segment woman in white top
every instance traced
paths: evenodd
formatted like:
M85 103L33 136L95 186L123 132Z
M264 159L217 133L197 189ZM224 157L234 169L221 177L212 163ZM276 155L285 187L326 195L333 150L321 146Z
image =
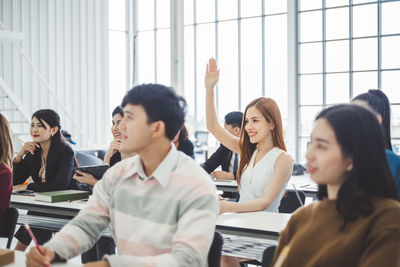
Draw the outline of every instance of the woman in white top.
M237 137L231 134L219 125L214 104L214 88L219 78L219 71L215 59L211 58L208 63L205 77L206 97L206 121L208 130L225 146L229 149L240 154L240 161L237 173L237 179L240 196L240 201L237 203L224 200L219 201L220 213L229 212L244 212L267 211L278 212L278 207L284 192L285 186L291 175L292 171L292 159L290 155L286 153L286 148L284 144L282 122L279 109L275 101L269 98L261 97L254 100L247 105L243 118L240 137ZM239 259L224 256L221 261L221 266L239 266Z

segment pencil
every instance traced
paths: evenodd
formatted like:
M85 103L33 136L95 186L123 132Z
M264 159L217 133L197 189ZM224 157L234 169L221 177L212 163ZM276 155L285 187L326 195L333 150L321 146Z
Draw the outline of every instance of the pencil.
M44 256L45 256L44 252L43 251L40 247L36 239L31 230L29 225L26 223L24 224L25 228L34 242L36 247L41 255ZM48 264L46 264L46 266L51 266Z

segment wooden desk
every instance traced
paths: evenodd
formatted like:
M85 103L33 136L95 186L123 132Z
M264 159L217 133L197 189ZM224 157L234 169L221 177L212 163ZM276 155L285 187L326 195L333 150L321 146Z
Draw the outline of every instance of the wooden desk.
M14 251L14 255L15 259L14 263L8 264L9 265L4 265L4 267L18 267L25 266L26 257L24 252L18 251ZM67 263L52 263L51 266L65 267L69 267L84 266L71 263L65 262Z

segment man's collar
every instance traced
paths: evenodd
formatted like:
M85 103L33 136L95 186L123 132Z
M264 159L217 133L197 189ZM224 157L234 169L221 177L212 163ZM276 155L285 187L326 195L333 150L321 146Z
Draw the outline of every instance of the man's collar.
M140 156L135 156L130 165L131 167L122 178L128 178L137 173L140 179L146 180L151 178L155 178L161 185L164 189L168 185L171 173L175 170L177 163L179 153L173 143L171 143L171 149L165 157L157 167L150 177L147 176L144 170L142 162Z

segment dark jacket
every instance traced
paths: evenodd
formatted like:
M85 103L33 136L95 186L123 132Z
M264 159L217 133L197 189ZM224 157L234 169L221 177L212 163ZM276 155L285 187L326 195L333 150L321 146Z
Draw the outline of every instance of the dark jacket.
M72 179L74 163L74 153L71 147L66 143L59 141L53 142L50 147L47 158L46 169L46 182L43 184L39 175L39 171L41 167L41 155L42 151L41 148L36 149L34 154L27 153L20 163L14 163L13 170L13 183L14 185L23 183L30 175L34 182L28 185L27 190L31 190L37 192L41 192L61 190L72 188L76 189L76 182Z
M187 139L180 143L177 149L178 150L183 152L187 155L193 158L194 160L194 146L192 142L188 139Z
M212 154L210 158L205 162L200 165L209 173L213 172L218 166L221 166L221 169L228 172L233 153L233 152L221 144L220 145L216 152ZM234 177L236 177L236 172L234 172Z

